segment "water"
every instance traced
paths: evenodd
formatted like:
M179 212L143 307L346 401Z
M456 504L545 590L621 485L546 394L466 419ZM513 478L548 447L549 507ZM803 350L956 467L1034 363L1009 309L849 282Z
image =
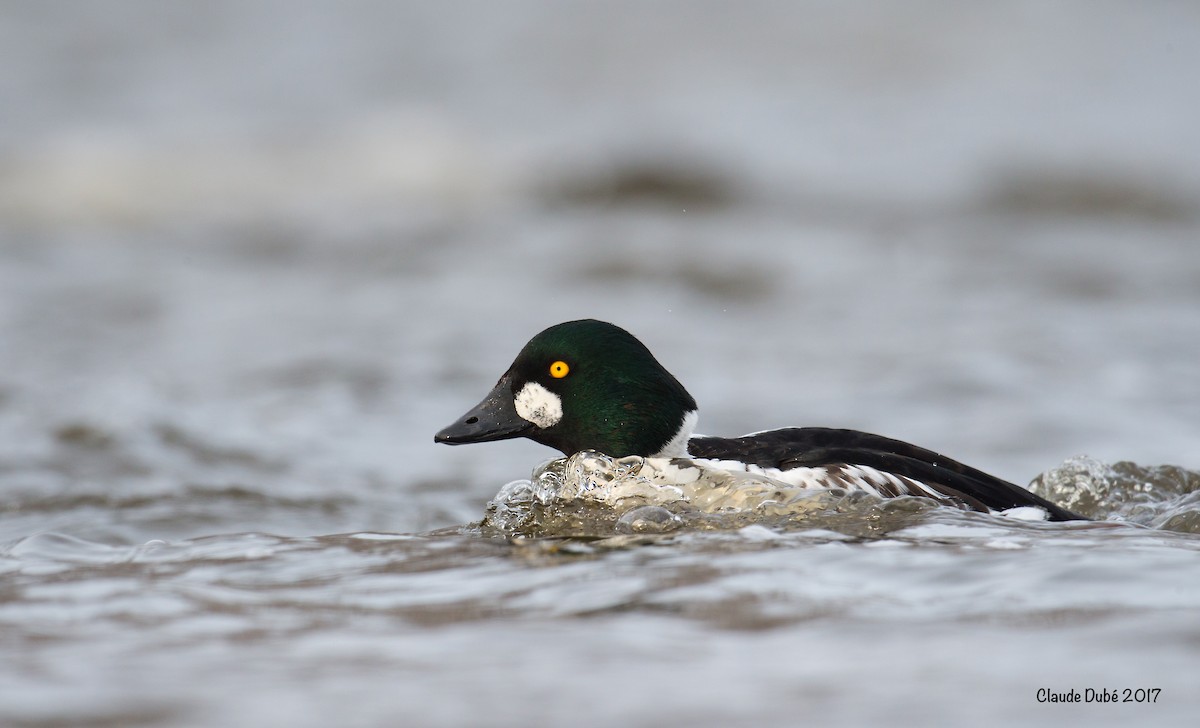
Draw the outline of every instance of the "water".
M1194 676L1200 584L1194 577L1200 542L1194 535L1109 522L1046 524L924 506L915 498L773 515L739 529L726 522L650 535L600 533L601 509L576 509L577 522L594 517L590 537L504 536L493 522L421 535L372 532L292 538L250 532L118 547L51 532L7 542L0 553L5 585L0 610L9 657L4 673L6 721L20 725L113 725L396 724L453 725L478 721L600 724L627 718L657 724L716 724L736 720L783 724L798 713L820 723L893 721L956 725L984 711L991 721L1051 723L1066 711L1036 702L1036 692L1159 688L1158 704L1074 705L1070 713L1101 724L1117 724L1151 712L1156 723L1185 725L1197 703ZM1104 486L1112 493L1138 491L1152 471L1130 469ZM1078 479L1078 467L1071 465L1050 475Z
M1190 71L1200 65L1200 16L1189 3L919 4L559 4L529 1L503 4L162 3L6 4L0 13L0 511L0 724L21 726L777 724L1191 724L1200 702L1197 480L1200 469L1200 103ZM431 435L480 398L532 333L583 315L610 320L638 334L701 403L700 432L726 435L790 424L859 428L914 442L1033 488L1100 523L1037 524L901 501L817 496L711 513L667 503L570 502L519 483L552 453L527 441L439 448ZM1039 704L1039 691L1161 689L1156 704Z

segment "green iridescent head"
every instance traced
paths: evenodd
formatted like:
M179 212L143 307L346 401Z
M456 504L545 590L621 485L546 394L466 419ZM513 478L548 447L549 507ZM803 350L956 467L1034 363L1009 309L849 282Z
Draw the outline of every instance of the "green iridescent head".
M695 420L696 402L638 339L613 324L589 319L563 323L548 328L530 340L484 400L455 423L439 432L434 440L452 445L524 437L570 454L589 448L613 456L682 456Z

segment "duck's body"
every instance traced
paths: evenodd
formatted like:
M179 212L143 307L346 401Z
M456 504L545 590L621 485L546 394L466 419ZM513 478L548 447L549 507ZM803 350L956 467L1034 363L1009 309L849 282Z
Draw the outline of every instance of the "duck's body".
M784 428L729 439L692 435L698 415L695 400L634 336L618 327L601 321L583 320L556 325L533 337L487 397L459 421L436 434L436 442L457 444L526 437L569 454L591 449L616 457L631 456L699 459L723 469L756 472L803 487L865 490L881 497L920 496L968 510L1001 512L1017 509L1051 520L1076 520L1082 518L1018 486L925 449L904 442L853 430L818 428Z

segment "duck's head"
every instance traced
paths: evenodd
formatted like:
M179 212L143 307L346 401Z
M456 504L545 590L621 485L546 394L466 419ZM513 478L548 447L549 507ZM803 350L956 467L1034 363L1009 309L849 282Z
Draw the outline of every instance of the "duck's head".
M596 320L578 320L551 326L530 340L484 400L451 425L438 432L434 441L453 445L525 437L569 455L588 448L616 457L632 455L667 457L683 456L696 418L696 403L682 385L665 370L642 343L620 327Z

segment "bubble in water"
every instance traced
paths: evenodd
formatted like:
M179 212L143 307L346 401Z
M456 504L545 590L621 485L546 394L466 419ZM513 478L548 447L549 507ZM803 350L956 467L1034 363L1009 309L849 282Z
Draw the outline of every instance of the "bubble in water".
M669 510L660 506L642 506L627 511L617 520L616 529L619 533L630 534L665 533L679 528L684 522L682 518Z

